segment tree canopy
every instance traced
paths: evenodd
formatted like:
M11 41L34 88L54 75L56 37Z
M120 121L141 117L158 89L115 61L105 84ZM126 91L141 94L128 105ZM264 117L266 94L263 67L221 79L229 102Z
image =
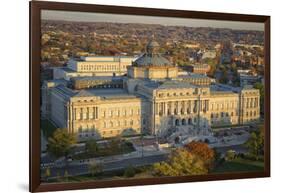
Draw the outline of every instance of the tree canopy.
M203 161L204 161L207 167L209 168L211 167L213 162L215 158L215 153L213 149L209 148L208 144L201 142L196 142L194 141L186 145L185 146L186 150L193 154L197 156Z
M161 176L176 176L195 175L206 174L208 171L204 163L198 156L194 155L191 153L182 148L180 148L173 151L172 151L167 161L160 162L153 165L154 171L155 174Z
M72 148L72 146L76 143L76 139L75 135L68 132L67 129L58 129L53 133L52 137L49 137L48 140L47 151L49 152L56 157L67 156L70 152Z
M85 147L86 151L92 154L96 153L98 150L98 145L96 141L97 140L91 139L87 141L85 145Z
M248 141L244 144L249 148L249 154L255 158L257 160L258 160L260 155L261 157L264 153L264 127L260 127L258 132L252 132L250 137Z

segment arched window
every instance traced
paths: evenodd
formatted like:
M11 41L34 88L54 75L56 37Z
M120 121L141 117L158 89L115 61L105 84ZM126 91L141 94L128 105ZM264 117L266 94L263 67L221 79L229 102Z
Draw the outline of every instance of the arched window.
M192 123L192 119L190 117L188 120L188 124L191 125Z
M180 125L179 120L180 119L176 119L175 121L175 125L178 126Z
M186 125L186 120L184 119L182 119L182 125Z

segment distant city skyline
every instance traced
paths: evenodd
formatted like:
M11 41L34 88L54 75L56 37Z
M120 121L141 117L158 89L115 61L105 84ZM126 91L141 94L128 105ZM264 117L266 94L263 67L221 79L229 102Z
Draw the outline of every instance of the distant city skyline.
M152 16L130 15L115 14L95 13L79 12L67 11L45 10L41 10L41 19L46 20L59 20L79 22L98 22L121 23L129 23L152 24L157 24L171 26L176 26L199 27L225 28L237 30L249 30L264 31L264 23L246 22L227 21L199 19L179 18L168 17Z

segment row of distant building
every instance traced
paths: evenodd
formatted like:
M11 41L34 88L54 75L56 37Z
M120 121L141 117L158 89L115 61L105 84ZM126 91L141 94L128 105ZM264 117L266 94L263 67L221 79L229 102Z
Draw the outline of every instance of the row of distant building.
M62 67L58 67L52 68L53 72L53 79L62 79L69 80L75 77L87 77L92 76L96 77L113 76L113 77L118 76L122 76L126 75L127 71L127 67L132 65L132 62L138 57L124 56L82 56L78 58L73 58L69 60L67 66ZM237 71L240 81L240 86L248 85L252 85L258 82L263 83L263 77L257 74L253 74L250 69L238 69ZM189 74L194 76L198 74L206 75L210 69L210 65L206 64L197 63L195 64L191 64L186 66L185 70L180 70L178 75L185 75ZM215 80L210 79L214 82Z

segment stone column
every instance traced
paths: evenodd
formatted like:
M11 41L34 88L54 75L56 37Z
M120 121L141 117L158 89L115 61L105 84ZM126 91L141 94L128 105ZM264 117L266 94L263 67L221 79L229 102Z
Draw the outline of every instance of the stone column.
M171 115L174 115L174 106L175 106L174 102L171 102Z
M98 107L95 107L95 114L96 114L95 118L98 119Z
M77 108L74 108L73 112L74 110L74 114L73 119L76 120L77 120Z
M157 103L155 103L155 115L159 115L158 109L160 108L158 106L160 105Z

